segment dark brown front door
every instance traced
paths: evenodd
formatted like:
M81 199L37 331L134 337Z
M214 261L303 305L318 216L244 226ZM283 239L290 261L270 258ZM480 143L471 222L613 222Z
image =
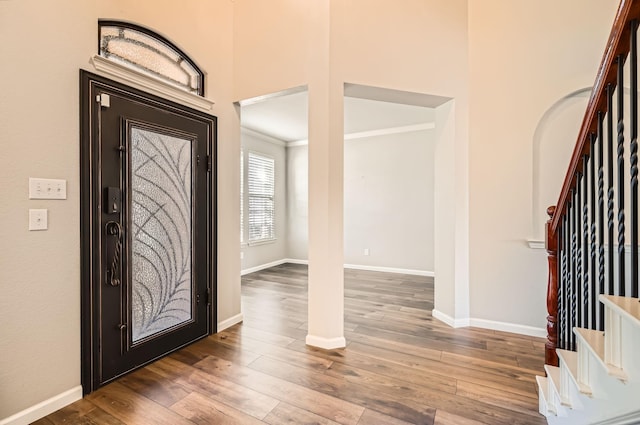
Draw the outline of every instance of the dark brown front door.
M83 323L89 319L92 325L83 327L83 387L89 392L127 372L207 335L212 331L211 295L213 291L213 210L215 118L162 100L108 80L83 72L81 76L84 120L81 141L83 180L82 200L83 264Z

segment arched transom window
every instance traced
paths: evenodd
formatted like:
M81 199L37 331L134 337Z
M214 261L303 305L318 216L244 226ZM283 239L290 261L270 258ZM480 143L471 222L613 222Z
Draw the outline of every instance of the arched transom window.
M100 20L99 25L99 55L107 59L137 70L162 81L169 83L191 93L204 96L204 74L193 60L167 39L145 28L125 22Z

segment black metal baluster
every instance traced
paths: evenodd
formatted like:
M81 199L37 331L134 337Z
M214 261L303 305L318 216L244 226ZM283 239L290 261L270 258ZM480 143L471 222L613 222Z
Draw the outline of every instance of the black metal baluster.
M572 199L569 206L570 222L570 230L571 246L569 258L571 266L570 272L569 299L568 307L570 309L567 316L568 322L567 331L568 335L569 347L573 351L575 338L572 330L576 322L576 271L577 267L576 248L576 241L577 237L576 232L576 224L575 203L576 197L575 190L571 189L571 195Z
M603 158L604 145L603 134L603 115L602 111L598 111L597 126L597 137L598 141L597 145L598 169L598 236L598 278L599 294L605 294L605 266L604 262L605 258L604 253L604 181ZM599 315L598 330L604 330L604 305L598 302L599 308Z
M589 191L588 172L589 159L587 155L584 155L582 159L583 169L583 189L582 187L583 200L582 213L583 211L582 222L582 266L583 270L582 285L582 317L581 321L583 327L588 328L589 326L589 290L590 272L589 261L590 257L589 234L589 202L588 195Z
M558 320L555 322L558 330L558 340L556 345L558 348L562 348L562 340L564 336L564 325L562 315L562 307L564 303L563 297L564 291L563 289L565 284L564 277L565 266L564 261L564 229L561 224L558 230L558 257L560 260L560 272L558 275Z
M590 302L590 329L596 329L596 309L597 299L596 276L596 216L595 167L596 158L595 154L596 134L592 132L590 139L590 157L589 161L590 165L589 172L590 208L590 217L591 221L590 232L590 278L589 282Z
M614 90L612 84L607 84L607 139L607 210L608 242L608 250L607 261L608 273L607 292L610 296L614 294L614 206L614 177L613 154L614 147L613 142L613 96Z
M564 290L566 283L566 252L564 248L566 236L566 228L562 225L558 229L559 238L558 251L560 262L559 261L560 269L558 287L558 307L557 330L557 348L565 348L564 339L564 324L565 326L564 317ZM565 216L563 216L563 223L565 220Z
M618 116L617 131L617 155L618 177L618 295L625 296L625 221L624 198L624 100L624 55L619 55L617 61L618 65L617 74L617 112Z
M576 318L575 325L578 327L582 327L582 297L583 293L582 288L583 277L582 232L581 217L582 195L581 187L582 185L582 171L577 172L576 184L575 225L574 231L576 235L576 283L574 295L576 299Z
M638 132L638 127L637 64L637 21L633 20L630 25L631 34L630 41L630 117L631 121L630 138L630 174L631 178L630 187L630 222L631 252L631 297L638 297L638 218L637 214L638 208L638 156L637 158L638 144L637 138Z

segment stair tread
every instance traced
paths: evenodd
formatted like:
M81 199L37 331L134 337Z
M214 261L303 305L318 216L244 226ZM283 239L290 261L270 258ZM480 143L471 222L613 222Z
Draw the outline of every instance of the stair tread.
M628 320L636 326L640 328L640 299L636 298L618 296L608 295L599 295L599 300L609 308Z
M556 352L560 360L565 366L569 372L569 374L580 392L591 397L592 393L591 387L586 384L580 383L577 381L578 357L576 352L560 349L556 349Z
M563 406L572 407L570 402L568 400L564 400L562 396L560 391L561 375L561 369L558 367L544 364L544 368L547 374L547 378L548 382L550 382L554 392L558 395L558 398Z
M560 385L560 368L558 367L553 366L545 364L544 368L547 374L547 379L551 381L553 385L555 392L559 394Z
M608 374L622 380L626 380L628 375L621 369L605 362L605 347L604 349L605 341L605 337L603 332L595 330L580 328L574 328L574 334L585 343L586 346L606 370Z
M540 403L539 410L542 415L547 416L551 413L551 414L555 414L550 407L548 403L549 399L547 378L540 376L536 376L536 379L538 387L539 394L541 399Z

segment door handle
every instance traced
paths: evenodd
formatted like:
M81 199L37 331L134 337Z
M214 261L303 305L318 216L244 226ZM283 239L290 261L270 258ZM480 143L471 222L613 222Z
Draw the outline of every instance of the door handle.
M122 245L122 227L120 223L113 221L106 222L105 228L106 234L111 236L115 239L112 258L107 273L107 283L113 287L119 286L121 282L119 276Z

